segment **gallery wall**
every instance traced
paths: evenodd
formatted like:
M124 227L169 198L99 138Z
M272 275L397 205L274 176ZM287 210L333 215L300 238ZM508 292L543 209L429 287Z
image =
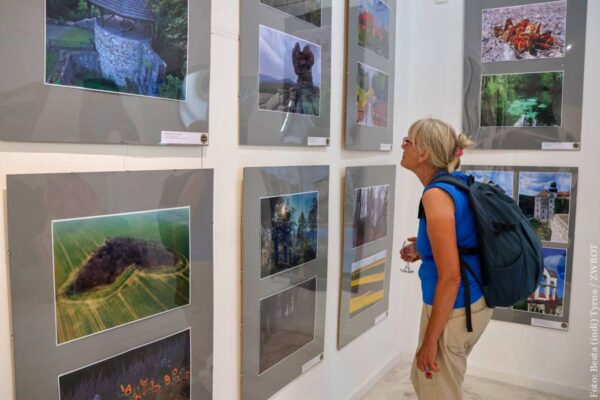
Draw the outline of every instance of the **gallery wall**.
M350 152L342 150L344 25L344 0L334 0L332 62L331 145L326 148L294 148L242 147L238 145L239 0L221 0L212 2L210 146L204 149L115 145L33 144L0 142L0 188L4 190L6 174L53 172L121 171L151 169L215 168L214 251L214 370L213 393L215 399L238 399L240 394L241 244L242 175L244 167L280 165L330 165L328 282L324 360L275 395L274 399L312 398L317 399L340 399L357 398L398 360L411 357L416 347L420 301L419 277L398 272L403 263L395 257L392 267L389 317L339 352L336 346L339 285L341 256L342 186L346 166L397 164L401 155L400 143L411 121L429 115L446 119L459 128L461 122L463 1L453 0L437 6L433 0L398 1L394 130L394 146L391 152ZM464 160L470 164L578 166L580 175L578 214L580 220L576 227L571 321L569 332L563 332L494 321L470 359L470 373L559 392L581 398L589 382L588 311L591 305L588 264L590 240L600 237L600 223L593 207L600 195L595 176L600 167L600 139L593 128L600 126L600 117L593 107L600 103L600 78L592 73L600 68L600 50L592 39L600 35L600 25L590 22L600 20L600 3L591 0L589 7L583 119L582 148L581 152L486 151L468 152ZM393 255L397 253L404 237L417 231L416 212L420 185L412 175L398 169ZM0 276L0 398L13 398L10 340L9 290L7 268ZM0 232L0 252L6 252L6 231ZM6 224L6 208L3 202L0 224Z
M597 175L600 170L600 138L597 131L600 121L597 109L600 102L600 78L597 73L600 63L600 48L592 42L600 32L600 2L590 1L588 6L587 25L587 39L583 103L582 151L540 151L482 150L465 152L464 163L474 165L555 166L579 166L577 217L575 237L569 330L565 332L493 320L469 359L468 373L566 395L575 398L587 398L591 381L590 366L590 343L589 313L592 303L590 277L590 244L598 244L600 240L600 218L595 210L600 190L597 183ZM456 127L460 127L462 118L463 14L464 1L450 0L446 3L437 5L432 1L412 1L411 17L405 19L412 21L410 43L409 121L428 115L439 117L450 122ZM419 309L406 300L418 296L417 276L402 279L399 291L403 292L400 313L408 323L401 330L403 339L400 346L404 359L413 351L417 341L416 330L407 327L417 321ZM413 176L406 177L401 204L401 232L416 232L417 224L414 211L418 204L418 193L420 185Z

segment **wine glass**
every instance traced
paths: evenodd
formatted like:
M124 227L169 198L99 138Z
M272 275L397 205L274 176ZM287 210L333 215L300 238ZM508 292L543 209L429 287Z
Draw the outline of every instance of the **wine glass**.
M405 254L411 251L411 247L416 245L415 244L415 243L410 241L407 239L403 242L401 250L401 254ZM410 268L410 261L407 261L404 268L399 270L402 272L407 273L412 273L416 272L414 270Z

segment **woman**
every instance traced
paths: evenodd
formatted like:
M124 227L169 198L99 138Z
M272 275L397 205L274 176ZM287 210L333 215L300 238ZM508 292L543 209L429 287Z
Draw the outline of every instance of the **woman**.
M411 372L411 379L419 400L439 399L448 400L462 399L462 384L466 370L467 357L486 327L492 315L492 309L488 308L480 288L475 278L468 274L468 284L470 289L473 332L467 332L465 311L464 284L461 280L458 248L470 248L479 246L474 216L469 205L468 194L447 183L431 183L435 176L449 173L466 181L466 174L455 171L459 166L463 149L471 146L472 142L464 135L457 135L451 126L440 120L428 118L416 122L410 127L408 135L402 142L403 154L401 166L415 173L424 186L422 201L425 217L420 219L418 236L409 238L411 244L402 249L401 258L408 262L423 260L419 270L424 302L422 310L418 348ZM478 255L465 255L464 257L480 280L481 270Z

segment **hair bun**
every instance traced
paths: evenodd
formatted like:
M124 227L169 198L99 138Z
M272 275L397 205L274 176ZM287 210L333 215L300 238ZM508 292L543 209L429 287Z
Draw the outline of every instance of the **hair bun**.
M461 133L461 134L458 135L457 140L457 148L464 149L473 147L474 143L470 138L465 135Z

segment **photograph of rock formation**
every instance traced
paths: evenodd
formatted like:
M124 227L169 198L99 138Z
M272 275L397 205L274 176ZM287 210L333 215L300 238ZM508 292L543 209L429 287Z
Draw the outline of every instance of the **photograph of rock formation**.
M379 70L359 62L357 69L357 84L356 88L357 108L356 123L363 125L375 127L387 127L388 123L388 92L389 80L388 75Z
M367 49L387 59L389 58L390 46L390 18L391 10L384 0L359 0L358 13L358 42L359 46Z
M45 82L49 84L186 101L185 79L187 72L188 32L188 4L186 0L46 0L46 59Z
M313 43L268 27L259 25L259 109L316 116L320 116L321 57L321 47Z
M53 221L52 226L56 315L57 343L61 344L189 304L190 272L190 258L189 207Z

